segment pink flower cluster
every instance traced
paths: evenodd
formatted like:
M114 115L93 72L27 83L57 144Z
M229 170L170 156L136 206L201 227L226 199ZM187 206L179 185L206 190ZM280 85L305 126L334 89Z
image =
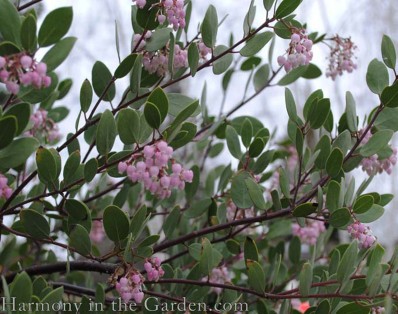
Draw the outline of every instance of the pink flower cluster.
M200 56L202 60L206 60L207 57L210 53L211 55L211 49L204 44L202 40L197 43Z
M148 39L152 36L152 32L148 31L144 34L144 36L141 34L135 34L133 37L132 50L136 51L140 51L143 50L146 44L146 41L144 41Z
M393 169L397 162L397 148L392 148L392 155L385 159L380 160L377 154L365 158L361 160L362 170L365 171L369 176L374 175L378 173L382 173L384 171L390 175ZM372 136L371 132L369 130L362 141L362 144L366 144ZM360 137L363 134L364 130L361 130L359 133Z
M143 301L144 295L142 288L145 278L140 273L135 270L130 270L125 276L120 278L116 283L116 289L122 299L126 303L133 299L136 303L140 303ZM147 273L147 279L150 281L156 281L164 275L164 271L161 266L161 260L157 256L152 259L147 259L145 263L144 262L144 267Z
M91 240L92 241L96 243L101 243L103 240L105 236L105 232L104 230L102 221L98 220L94 220L92 223L92 227L89 235Z
M142 290L142 286L144 282L144 277L140 273L136 272L130 272L125 276L120 278L116 284L116 289L123 301L127 304L132 298L137 303L141 303L144 298L144 294Z
M313 44L312 40L308 39L308 37L304 29L298 30L291 35L291 41L289 47L286 51L287 55L286 57L283 55L278 57L277 61L279 65L284 67L285 71L288 72L293 69L299 66L304 65L308 65L313 57L313 52L311 51Z
M12 192L12 190L8 185L8 179L4 175L0 174L0 198L4 198L7 199L11 196Z
M42 62L39 63L29 56L24 53L20 53L4 57L0 56L0 81L5 84L8 91L13 94L18 94L21 84L24 86L28 86L32 85L36 88L48 87L51 83L51 78L46 75L47 69L47 65Z
M186 14L184 10L184 0L162 0L156 5L161 8L158 13L157 18L160 24L164 24L166 20L173 25L174 30L177 30L179 28L184 28L186 24L185 17ZM147 3L146 0L133 0L140 9L143 9Z
M329 64L328 69L325 76L333 78L331 80L335 80L338 75L342 75L344 71L350 73L358 67L353 60L354 54L354 50L357 48L350 38L342 38L337 35L331 40L334 42L334 47L331 48L329 59Z
M159 257L155 257L152 259L148 259L144 264L144 268L147 273L148 280L151 281L158 281L160 277L163 277L164 273L164 271L161 266L161 261Z
M375 306L377 307L372 307L371 312L371 314L381 314L385 313L385 308L380 306Z
M33 124L32 128L26 134L35 137L40 137L44 138L47 142L52 143L60 139L59 127L52 119L48 118L48 114L46 110L40 108L32 115L30 119Z
M372 246L376 241L375 237L372 233L369 227L358 221L356 221L349 226L348 225L347 230L354 239L358 239L359 243L362 248L368 248Z
M313 245L316 243L317 239L321 233L325 231L326 229L323 221L313 220L309 220L308 222L307 220L307 224L305 227L301 227L298 223L293 223L292 226L292 234L299 237L302 243L307 243L305 244Z
M186 24L185 17L186 14L184 10L184 0L162 0L160 4L161 8L160 14L158 14L158 20L160 24L163 24L166 20L173 25L174 30L177 30L179 28L184 28Z
M127 175L132 182L142 182L145 188L158 198L163 199L170 197L172 188L177 188L183 191L186 182L192 182L193 176L193 171L184 169L180 164L175 162L172 158L173 149L164 141L160 141L155 144L145 146L142 153L143 160L136 162L134 166L131 162L120 162L118 165L118 170L120 174L127 172ZM168 172L169 168L169 161L171 161L171 172Z
M231 280L228 270L227 266L223 266L216 268L212 269L209 279L206 277L201 280L203 281L207 281L207 278L210 283L222 284L225 284L226 282L230 282ZM213 287L212 286L211 291L216 293L217 294L221 294L223 290L222 288L218 287Z
M145 69L151 74L155 73L159 76L165 76L168 72L169 49L166 46L165 49L160 50L156 52L145 52L143 58L143 64ZM183 49L177 44L174 47L174 61L173 63L174 69L178 69L183 68L188 66L188 62L187 51Z

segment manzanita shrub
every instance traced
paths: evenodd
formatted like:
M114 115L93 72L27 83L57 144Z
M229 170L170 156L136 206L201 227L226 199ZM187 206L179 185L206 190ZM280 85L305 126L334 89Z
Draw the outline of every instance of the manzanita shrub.
M330 99L320 89L311 93L304 104L296 104L294 95L286 86L300 79L317 79L322 73L334 80L356 69L355 43L341 35L323 35L309 29L294 14L301 0L264 0L261 8L249 3L243 24L243 34L232 34L230 42L222 44L217 39L217 31L226 32L214 6L210 5L193 37L190 19L194 0L135 0L131 8L132 36L120 40L131 41L131 54L120 57L121 63L111 71L101 60L95 63L83 82L74 82L82 88L71 88L72 80L56 70L67 58L77 39L67 36L73 17L72 7L63 7L50 12L39 24L34 6L37 0L21 5L8 0L0 0L0 105L0 261L1 285L0 310L5 313L102 313L129 312L162 313L397 313L398 253L388 256L367 224L380 218L393 196L366 190L372 178L382 172L390 174L397 160L397 150L389 144L398 128L398 90L395 47L387 35L381 41L382 62L375 58L369 65L366 79L368 87L379 99L366 117L357 117L354 94L346 92L346 107L342 117L332 113ZM223 76L220 91L227 94L231 77L241 72L250 73L244 98L228 111L213 116L206 106L223 106L206 98L205 88L201 100L172 91L169 87L195 76L200 71ZM286 142L277 142L273 132L257 118L238 114L251 100L271 87L285 89L285 99L275 104L288 113ZM313 46L325 42L330 49L329 65L313 65ZM57 124L67 116L71 108L77 114L74 132L63 135ZM75 104L65 107L58 105L69 92L77 94L80 89L80 109ZM337 230L350 234L351 243L339 243L336 239ZM228 161L218 167L208 161L220 154ZM362 182L350 174L358 167L367 178ZM263 20L259 25L252 25L257 11ZM286 47L280 51L274 49L276 40ZM266 50L268 54L267 62L257 55Z

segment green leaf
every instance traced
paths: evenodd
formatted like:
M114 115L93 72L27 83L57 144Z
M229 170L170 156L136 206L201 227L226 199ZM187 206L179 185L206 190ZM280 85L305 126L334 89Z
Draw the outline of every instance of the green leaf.
M190 170L192 170L194 175L192 183L186 183L185 187L185 191L186 197L188 202L191 201L196 194L197 191L200 183L200 170L198 166L194 165L195 166L192 166Z
M363 223L369 223L375 221L381 217L384 213L384 208L381 206L377 204L374 204L367 212L360 214L356 214L356 218Z
M344 253L337 269L337 274L336 279L343 285L349 280L351 275L355 272L356 268L356 262L358 251L358 244L357 240L354 240L347 248Z
M68 214L68 230L71 231L74 226L78 224L82 226L89 232L90 232L92 226L92 222L91 213L88 207L82 202L78 200L74 199L67 199L65 203L65 209Z
M384 106L389 107L398 107L398 82L395 82L392 86L386 87L383 91L381 95L381 101Z
M372 250L370 257L368 259L369 262L369 266L366 278L366 282L367 286L369 286L374 278L377 272L377 269L382 261L383 255L385 254L385 250L381 245L377 243Z
M135 60L130 79L130 89L132 94L134 95L138 95L141 85L142 67L142 63L143 55L139 53Z
M270 11L275 1L276 0L263 0L263 4L265 9L267 10L265 11Z
M287 112L289 117L293 122L297 122L298 119L296 105L293 94L292 93L290 90L291 89L286 88L285 91L285 100Z
M244 62L242 62L240 69L243 71L251 71L255 68L260 64L262 60L260 57L255 56L247 58Z
M337 310L336 314L369 314L369 308L364 306L363 305L352 302L344 305Z
M28 274L24 271L23 272L16 275L13 281L10 285L10 295L13 299L13 301L17 306L18 309L18 305L30 302L32 297L33 292L33 288L31 279Z
M199 106L199 102L200 101L196 100L195 101L179 112L175 119L174 120L170 125L170 130L174 130L178 128L181 124L183 122L190 117L195 113Z
M240 159L242 155L238 133L237 134L236 129L229 125L226 127L225 134L228 148L232 156L236 158L236 159Z
M294 236L291 240L289 244L289 252L288 250L289 260L294 264L299 264L301 257L301 244L300 239L296 236Z
M245 57L249 57L254 55L260 51L273 37L274 36L273 32L269 32L268 31L261 33L257 34L246 42L245 46L240 50L240 54Z
M199 53L198 47L196 43L191 43L188 48L188 63L191 71L191 75L194 76L196 74L199 63L200 56Z
M259 157L255 163L253 168L253 172L256 174L259 174L263 172L268 166L272 160L274 155L275 151L270 150L265 152Z
M264 148L266 143L263 138L259 137L254 139L249 148L249 155L251 158L255 158L259 156L262 152Z
M326 170L329 176L334 177L338 175L338 174L341 170L343 164L343 160L344 158L343 153L341 149L336 147L332 151L329 156L326 162Z
M396 52L393 41L392 41L390 37L386 35L383 35L383 37L381 47L382 54L383 60L387 67L392 68L390 69L395 69L396 63Z
M168 113L169 103L168 97L160 87L157 87L156 89L152 91L147 100L147 101L151 103L158 109L160 116L160 123L159 125L163 122L166 117Z
M373 59L369 64L366 76L367 85L372 92L376 94L381 95L384 89L388 86L389 82L389 75L386 66L381 62L376 59Z
M348 127L351 132L356 132L358 129L357 121L356 106L354 98L351 92L347 91L346 96L346 115L347 123Z
M194 218L199 217L209 208L212 203L212 201L210 198L206 198L195 202L184 212L184 216L187 218Z
M232 200L238 208L249 208L253 206L253 202L248 192L245 180L251 178L251 175L247 172L244 171L239 173L232 178L231 189L231 196Z
M253 288L256 292L260 293L264 293L265 291L266 279L264 271L260 264L256 261L251 261L253 262L248 263L248 282L249 286Z
M180 147L184 146L190 142L195 138L197 130L197 128L195 124L188 122L184 122L181 126L180 130L175 137L172 142L169 143L169 145L176 149Z
M332 212L332 213L329 219L329 223L334 227L337 228L341 228L345 227L352 222L352 217L350 212L348 208L341 208Z
M16 54L22 51L21 50L16 44L15 44L11 42L5 41L1 42L0 43L0 55L7 55ZM7 1L9 0L5 0Z
M40 181L41 179L43 183L47 184L55 182L57 179L57 166L56 161L52 153L48 149L41 147L37 150L36 155L36 160L37 170L39 175Z
M87 182L91 182L97 173L98 165L97 159L95 158L91 158L84 166L84 177L86 181Z
M299 5L300 5L301 1L302 0L283 0L276 10L275 16L277 20L287 16L296 10Z
M42 60L42 62L46 63L47 65L47 71L49 72L54 70L65 61L69 54L73 48L77 39L76 37L67 37L57 42L44 56Z
M250 144L253 136L253 127L249 119L246 118L242 124L241 133L242 142L245 147L249 147Z
M151 36L146 42L145 46L145 50L152 52L154 52L166 46L170 38L170 34L173 30L170 28L162 28L154 31Z
M240 246L239 242L233 239L230 239L225 242L225 243L227 250L231 253L237 255L235 254L240 254L241 250L240 251Z
M225 55L213 62L213 72L216 76L217 75L224 73L229 67L232 63L233 61L233 57L231 53L230 53L225 54ZM220 55L229 49L227 46L222 45L218 45L214 50L213 55L216 57Z
M254 6L254 0L251 0L251 2L247 13L245 16L243 24L244 37L246 37L249 33L252 27L253 22L255 17L256 11L256 6Z
M72 7L61 7L63 8L58 8L50 12L45 18L39 30L38 39L39 44L42 48L58 42L68 31L71 25L73 17L73 12Z
M310 294L311 285L312 285L313 270L311 264L308 262L303 265L303 266L299 276L299 290L300 294L304 297Z
M168 113L172 116L176 117L179 113L187 107L197 100L178 93L167 93L167 97L169 101L169 111ZM192 116L196 116L197 115L201 112L201 108L199 106L194 113L193 112Z
M119 79L125 77L132 69L135 63L137 56L136 54L130 54L119 64L115 71L114 76L114 77Z
M254 261L258 262L259 260L259 254L257 246L254 240L250 237L246 237L244 244L244 254L245 262L247 266L252 262Z
M127 145L136 143L139 141L140 125L140 118L138 114L135 110L128 108L123 108L119 113L117 119L117 127L120 138L123 143Z
M309 63L306 70L302 75L303 78L308 79L314 79L319 77L322 75L322 71L316 65L312 63Z
M69 246L75 249L79 253L83 255L89 255L91 252L91 243L90 239L89 234L86 229L82 226L78 224L76 225L75 225L72 231L69 236Z
M18 126L16 117L12 116L6 116L1 118L0 119L0 149L2 149L8 146L13 141L14 137L16 134Z
M99 154L106 156L111 150L114 144L117 133L115 120L111 111L107 110L102 113L97 129L96 134L96 144Z
M290 84L294 82L304 74L307 71L307 67L309 66L300 66L296 68L287 73L284 77L283 76L277 84L281 86L285 86Z
M20 138L15 140L9 145L5 148L0 151L0 164L2 168L11 168L19 166L24 163L31 154L38 148L39 144L36 138Z
M33 16L29 14L23 21L22 24L20 37L21 35L21 43L23 48L27 51L31 53L35 52L37 48L37 38L36 34L37 30L36 20Z
M65 79L59 83L58 90L59 94L57 100L63 99L69 92L71 88L73 83L72 79Z
M81 159L80 152L81 151L76 151L69 155L69 156L65 164L63 172L64 180L65 182L70 183L71 183L71 179L72 179L80 164Z
M180 208L177 206L173 208L173 209L167 216L163 225L162 228L167 238L170 238L172 235L176 230L175 225L179 222L180 216Z
M257 183L252 179L246 179L245 181L250 197L252 200L256 208L263 210L267 209L267 206L265 200L264 201L263 191Z
M392 137L394 133L392 130L379 130L378 132L374 133L366 144L364 144L360 151L360 154L365 157L369 157L373 155L378 153L380 151L386 146L387 146Z
M104 63L97 61L94 65L92 69L92 83L95 94L100 98L101 96L110 82L114 80L111 73ZM105 101L111 101L115 98L116 90L115 85L113 81L105 94L102 99Z
M134 20L136 20L138 25L143 29L148 30L153 30L159 26L159 24L157 18L158 10L154 9L153 10L153 5L157 4L159 0L147 0L145 5L143 9L138 9L136 15L136 19L134 19L133 11L132 10L133 24L134 26ZM135 28L135 32L139 31L140 34L142 32Z
M374 203L374 199L373 196L369 195L361 195L361 196L357 198L354 204L352 210L353 208L354 213L358 214L362 214L366 212L372 207Z
M41 304L44 304L49 305L49 308L59 308L56 306L54 306L55 304L60 302L62 301L63 293L63 286L60 287L55 289L50 292L41 300Z
M279 173L279 185L281 189L281 191L285 196L286 198L290 198L290 183L288 174L286 169L282 167L279 167L278 171Z
M217 36L218 26L218 18L216 8L212 5L210 5L207 10L203 21L201 25L201 29L202 39L204 43L207 47L212 48L215 46Z
M129 233L130 225L129 219L125 212L118 207L113 205L109 205L104 211L103 218L103 223L105 232L109 239L115 242L119 242L123 240L127 237Z
M87 79L85 79L81 87L80 92L80 100L81 110L85 113L88 111L92 101L93 95L92 87L90 81Z
M23 226L27 234L31 236L36 239L44 239L49 238L50 230L50 226L48 222L44 217L44 216L37 212L31 209L25 209L21 211L20 215Z
M153 103L149 102L147 102L145 106L144 111L145 118L149 126L150 126L155 129L158 129L160 126L162 122L162 119L161 114L159 110Z
M199 261L199 266L202 273L207 275L210 274L213 268L213 249L212 245L208 239L206 238L202 238L201 243L202 248L201 249L201 253Z
M305 203L296 207L293 212L293 216L298 217L306 217L317 211L317 204L311 203Z
M312 129L317 129L321 127L325 122L330 111L330 99L325 98L318 101L313 104L310 108L310 110L308 114L308 120Z
M17 127L16 134L14 135L19 135L24 131L28 124L30 120L31 112L31 108L30 104L26 103L20 103L13 105L8 109L4 112L3 117L11 116L12 117L16 118L17 123Z
M268 64L264 64L266 65L262 65L255 73L253 77L253 82L256 93L257 92L261 90L267 86L269 82L269 79L270 69Z
M20 16L16 8L11 1L7 0L0 0L0 33L3 41L9 41L19 45L20 41L21 21Z
M147 215L147 208L146 206L142 206L134 215L131 220L130 225L130 232L133 238L133 239L137 239L140 235L144 228L145 228L146 224L150 217L150 215Z

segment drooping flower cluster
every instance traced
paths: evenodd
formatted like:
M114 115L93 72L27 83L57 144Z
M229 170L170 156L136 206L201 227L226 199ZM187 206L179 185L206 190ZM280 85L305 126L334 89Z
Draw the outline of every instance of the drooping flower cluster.
M186 14L184 10L184 0L161 0L160 2L153 5L153 7L159 7L159 11L157 17L159 23L163 25L167 19L168 23L173 25L174 30L177 30L179 28L184 28L186 24L185 17ZM140 9L143 9L147 3L146 0L133 0Z
M331 39L334 43L334 45L331 49L329 59L329 65L325 76L333 78L331 80L335 80L338 75L342 75L344 71L351 73L358 66L353 62L354 55L354 51L357 47L351 40L350 38L342 38L337 35Z
M144 294L142 290L142 286L146 278L136 270L132 269L126 273L126 275L120 278L116 282L115 287L120 296L125 303L129 302L132 298L136 303L141 303L144 298ZM164 275L164 271L161 266L161 262L160 257L148 258L144 264L144 268L147 273L147 280L152 281L156 281Z
M378 307L372 307L371 312L371 314L381 314L385 313L385 308L380 306L376 306Z
M368 248L372 246L376 241L375 237L372 233L369 227L358 221L356 221L347 227L347 231L350 233L351 237L358 240L362 248Z
M24 53L19 53L13 55L0 57L0 81L5 84L8 91L13 94L18 94L21 85L28 86L32 85L36 88L48 87L51 83L51 77L46 75L47 69L47 65L42 62L39 63L30 56Z
M292 34L291 39L291 43L290 41L289 47L286 51L287 56L282 55L277 58L277 61L279 65L284 67L285 71L288 72L293 69L299 66L304 65L308 65L313 58L313 54L312 50L313 42L308 37L304 29L298 30Z
M148 31L143 35L141 34L134 34L133 38L132 49L132 50L136 51L140 52L139 51L143 50L146 44L146 40L152 37L152 32Z
M227 220L230 222L235 220L239 220L241 219L254 217L255 213L254 212L254 208L241 209L240 207L239 210L235 204L234 204L232 200L231 200L227 202L226 212Z
M202 60L206 60L208 55L211 54L211 49L205 45L203 41L201 40L197 43L198 47L199 53Z
M164 273L164 271L161 266L161 261L159 257L155 257L152 259L147 259L147 260L144 264L145 271L147 272L147 276L149 281L158 281L160 277L163 277Z
M104 230L102 221L98 220L94 220L92 223L92 227L89 235L91 240L92 241L96 243L101 243L103 240L105 236L105 232Z
M12 190L8 185L8 179L4 175L0 174L0 198L4 198L7 199L11 196L12 192Z
M143 64L145 69L151 74L155 73L159 76L164 76L168 72L169 50L167 46L163 49L155 52L145 52L143 56ZM174 56L173 67L177 70L181 68L187 67L188 65L187 51L183 49L177 44L174 47Z
M160 2L161 9L158 15L158 20L160 24L163 24L166 20L173 25L174 30L177 30L179 28L184 28L186 24L185 17L186 14L184 10L184 0L164 0Z
M52 119L48 117L48 113L45 109L40 108L32 115L30 119L33 124L32 128L26 134L38 138L42 138L49 143L53 143L59 139L61 135L60 135L58 126Z
M325 231L326 229L323 221L313 220L308 220L305 227L301 227L298 223L293 223L292 226L292 234L299 237L302 243L307 243L305 244L313 245L316 243L317 239L321 233Z
M160 141L155 144L145 146L142 155L143 160L138 161L133 166L132 162L119 162L118 167L119 173L127 173L127 175L132 182L142 182L145 188L158 198L163 199L170 197L172 188L177 188L183 191L186 182L192 182L193 176L193 171L184 169L179 163L172 160L173 149L164 141ZM171 172L169 172L169 162L171 162Z
M217 268L212 269L209 279L206 277L201 280L203 281L207 281L207 278L210 283L223 284L230 282L231 280L228 270L226 266L222 266ZM223 290L221 287L212 287L210 291L214 292L217 294L221 294Z
M387 158L383 159L379 159L377 153L369 157L364 158L361 162L362 170L366 172L369 176L374 175L378 173L382 173L384 171L390 175L393 169L397 162L397 148L391 147L393 153ZM362 141L362 144L366 144L372 136L371 132L368 131ZM362 130L358 133L361 137L364 131L364 130Z
M115 287L120 296L125 303L129 302L133 298L136 303L141 303L144 298L144 294L142 290L142 286L144 282L144 277L138 272L128 272L125 276L120 278L116 283Z

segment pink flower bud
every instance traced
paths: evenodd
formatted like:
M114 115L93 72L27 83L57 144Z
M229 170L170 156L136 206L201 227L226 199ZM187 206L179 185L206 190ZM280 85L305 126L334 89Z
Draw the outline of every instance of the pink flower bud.
M20 60L21 66L25 69L30 68L33 62L33 59L29 56L25 55L20 58Z
M4 67L6 64L6 59L5 58L0 56L0 69Z
M125 162L119 162L118 167L118 172L121 174L125 172L126 172L127 168L128 168L128 164Z
M162 24L165 22L166 18L166 16L162 14L159 14L157 18L159 23Z
M45 63L41 62L36 65L36 72L40 75L45 75L47 71L47 65Z

